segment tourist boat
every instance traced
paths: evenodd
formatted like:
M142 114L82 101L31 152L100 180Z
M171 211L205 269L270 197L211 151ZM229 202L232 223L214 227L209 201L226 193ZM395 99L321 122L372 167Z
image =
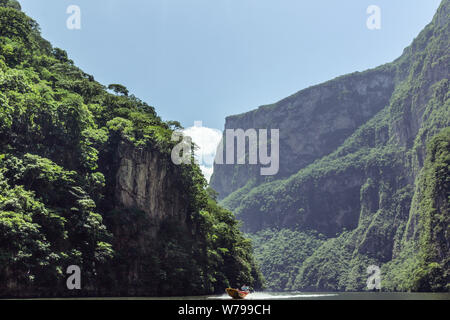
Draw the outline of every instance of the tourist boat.
M251 292L247 291L243 291L236 289L231 288L227 288L226 291L231 298L236 299L245 299L245 297Z

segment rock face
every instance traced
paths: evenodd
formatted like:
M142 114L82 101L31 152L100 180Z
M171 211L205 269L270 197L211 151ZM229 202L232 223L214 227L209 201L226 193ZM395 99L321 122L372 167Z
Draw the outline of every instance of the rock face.
M120 254L118 261L122 267L115 270L120 284L117 289L122 295L148 295L163 294L168 290L166 294L172 294L174 290L181 293L182 289L171 288L172 291L162 286L158 267L161 259L165 259L166 253L162 250L165 246L167 228L175 225L187 245L191 242L196 245L202 241L195 236L195 226L190 219L189 202L184 192L179 192L181 183L179 169L158 151L150 148L136 148L132 143L121 141L117 148L117 170L115 176L114 199L114 209L120 214L107 218L107 224L114 235L114 247ZM176 238L175 242L181 240Z
M158 152L144 149L138 149L128 143L120 143L118 150L119 166L116 174L115 199L117 208L133 208L143 211L148 217L158 225L163 219L173 219L178 221L182 224L186 223L188 203L181 193L176 191L180 183L175 168L168 169L169 163Z
M450 126L449 87L449 27L450 1L444 0L433 20L396 61L362 73L351 74L301 91L277 103L240 115L227 117L226 129L280 128L280 172L274 177L261 177L255 165L215 165L211 185L219 192L223 205L231 209L243 223L243 230L253 233L268 229L294 229L298 231L317 231L329 239L302 264L293 268L295 274L285 281L286 289L303 290L360 290L365 288L366 268L369 264L381 265L386 274L384 286L393 290L419 290L428 286L417 286L425 277L417 276L416 282L407 280L408 272L419 274L424 263L417 254L420 235L439 227L437 222L426 229L420 226L425 223L412 204L413 197L423 199L422 190L415 187L427 156L427 147L433 136ZM431 203L436 201L437 212L445 217L449 216L446 196L436 199L429 195ZM449 269L448 253L429 260L444 269ZM444 277L432 290L443 290L448 279ZM416 262L406 263L406 252L411 252ZM435 241L446 241L444 236L434 236ZM270 286L272 274L265 274ZM446 249L446 244L440 243L437 247ZM434 270L431 266L422 270ZM402 277L393 274L403 273Z
M285 178L297 172L308 165L333 151L345 141L358 128L386 106L395 86L395 70L391 68L370 70L364 73L356 73L330 81L324 84L312 87L301 91L272 105L263 106L253 111L240 115L231 116L226 119L225 129L280 129L280 170L275 179ZM246 185L250 179L260 183L264 181L259 174L259 166L245 166L219 165L215 164L211 184L222 199L232 192Z

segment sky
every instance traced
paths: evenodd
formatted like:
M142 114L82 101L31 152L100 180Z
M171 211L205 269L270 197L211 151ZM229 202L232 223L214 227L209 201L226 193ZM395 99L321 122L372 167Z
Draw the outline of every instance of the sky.
M40 24L43 36L55 46L66 50L74 63L102 84L119 83L125 85L131 93L153 106L164 120L177 120L192 133L194 142L206 133L192 127L195 121L202 121L202 127L222 130L227 116L246 112L263 105L273 103L302 89L347 73L366 70L396 59L432 18L439 5L440 0L208 0L19 0L23 10ZM81 14L81 29L67 29L67 8L72 5L79 6ZM366 22L370 15L366 10L371 4L380 7L381 29L371 30L367 27ZM208 151L217 140L217 135L211 134L211 139L203 143Z

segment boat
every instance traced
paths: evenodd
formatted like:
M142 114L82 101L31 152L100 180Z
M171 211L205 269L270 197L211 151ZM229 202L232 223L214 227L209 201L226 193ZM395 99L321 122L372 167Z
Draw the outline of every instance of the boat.
M234 299L245 299L245 297L251 292L247 291L242 291L238 289L228 288L227 287L226 291L229 296Z

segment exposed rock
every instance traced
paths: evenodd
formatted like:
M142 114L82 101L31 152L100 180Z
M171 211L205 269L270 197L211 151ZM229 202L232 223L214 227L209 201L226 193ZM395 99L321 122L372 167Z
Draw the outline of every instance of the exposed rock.
M260 107L256 110L227 118L225 129L280 128L280 173L267 179L260 176L256 166L230 165L215 165L211 185L221 194L222 204L231 209L243 223L243 229L248 232L256 232L266 229L294 229L301 232L311 230L318 231L330 239L300 265L295 279L288 280L290 290L361 290L365 288L365 268L370 264L391 266L386 269L387 286L392 290L443 290L445 280L427 280L426 276L417 276L423 283L419 286L408 280L408 272L430 275L448 267L448 254L442 254L447 244L438 222L434 223L437 231L430 226L423 228L425 218L418 214L418 200L423 198L418 178L423 170L427 145L433 136L450 126L449 61L448 49L450 1L444 0L433 20L404 52L400 58L389 64L361 73L351 74L301 91L273 105ZM429 267L405 260L414 257L415 261L424 261L417 251L419 239L430 232L430 247L436 247L438 254L427 262ZM448 198L442 196L428 200L435 204L436 215L440 215L439 222L448 215ZM398 269L402 263L412 270ZM271 275L265 274L270 283Z
M168 166L175 167L159 154L159 152L146 149L139 149L128 143L122 142L119 146L118 150L119 166L116 176L115 199L117 208L134 208L143 211L148 217L158 225L163 219L173 219L177 220L182 224L186 223L186 219L188 215L187 208L188 204L182 193L176 191L180 184L179 177L176 173L176 168L170 168L173 170L168 170Z
M280 129L280 171L274 178L278 179L287 177L333 151L340 145L358 128L386 106L395 86L395 74L393 68L381 68L362 73L356 73L330 81L326 83L303 90L273 105L263 106L254 111L226 118L225 129ZM220 198L224 198L232 192L244 186L249 180L253 179L259 183L263 182L258 166L248 166L219 165L215 164L214 173L211 179L211 185L219 194Z

